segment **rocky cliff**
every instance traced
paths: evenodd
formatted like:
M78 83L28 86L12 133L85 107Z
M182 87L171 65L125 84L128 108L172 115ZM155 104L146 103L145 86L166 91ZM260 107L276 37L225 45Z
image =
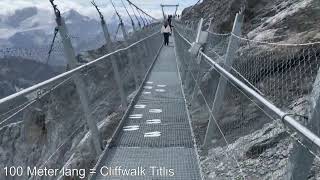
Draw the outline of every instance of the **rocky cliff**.
M320 25L319 14L320 2L315 0L277 0L273 1L263 0L248 0L244 1L240 0L232 0L228 1L222 0L205 0L198 5L194 6L192 10L188 8L183 11L182 16L182 20L186 22L192 22L197 23L200 18L204 18L208 27L212 19L212 31L220 33L227 33L231 31L236 12L240 11L242 7L246 7L244 12L245 18L243 31L243 35L256 40L269 40L275 39L278 41L285 41L293 43L299 43L319 40L319 31Z
M296 44L319 41L320 33L319 20L320 0L278 0L274 1L262 0L249 0L245 1L235 0L204 0L202 3L184 10L182 14L182 21L191 24L195 27L201 17L205 19L205 29L217 33L231 33L235 14L245 7L244 14L244 22L241 36L250 40L242 40L233 66L262 94L279 107L286 111L309 116L309 98L319 65L319 46L280 46L257 43L255 41L271 42L285 44ZM289 179L288 169L291 165L288 158L292 151L293 144L298 141L291 137L293 132L289 132L272 117L269 112L262 108L250 97L230 84L227 88L226 96L219 115L216 120L224 134L217 137L210 148L208 154L200 151L202 168L207 179L241 179L245 177L249 179ZM187 86L186 88L189 93L189 100L195 134L199 147L202 144L210 114L207 109L203 95L208 98L215 92L216 84L219 74L211 68L209 73L202 74L199 81L202 91L196 91L195 96ZM319 179L318 161L316 159L313 167L309 174L309 179ZM210 53L211 57L221 63L220 59ZM223 40L228 43L228 39L219 37L218 42ZM217 44L210 47L217 51ZM305 120L300 118L300 122L305 124ZM225 52L220 53L224 59ZM204 49L209 53L212 49ZM219 132L219 128L214 130ZM217 40L213 38L209 40Z
M58 74L58 72L50 66L31 60L18 57L5 57L0 60L0 83L4 85L0 89L0 99L11 94L22 88L30 87L30 86L48 79L53 76Z

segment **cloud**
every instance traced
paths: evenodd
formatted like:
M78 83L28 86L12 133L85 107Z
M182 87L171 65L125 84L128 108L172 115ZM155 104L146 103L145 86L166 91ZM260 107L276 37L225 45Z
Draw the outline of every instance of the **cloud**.
M195 3L197 0L162 0L158 1L152 0L130 0L135 4L157 18L161 18L162 14L161 7L160 9L160 4L179 4L180 6L178 13L181 13L182 9ZM48 0L0 0L0 14L4 14L13 13L16 9L20 9L26 7L34 6L41 9L46 10L52 13L52 8ZM81 13L81 14L89 16L94 18L98 18L97 13L93 7L90 3L90 0L55 0L55 2L63 13L71 9L74 9ZM100 6L102 11L106 17L106 18L111 17L115 13L109 1L107 0L96 0L96 3ZM126 13L124 9L120 0L113 0L121 14L125 15ZM176 10L173 8L166 8L168 13L172 13ZM128 10L132 13L131 9ZM128 5L124 0L125 4Z

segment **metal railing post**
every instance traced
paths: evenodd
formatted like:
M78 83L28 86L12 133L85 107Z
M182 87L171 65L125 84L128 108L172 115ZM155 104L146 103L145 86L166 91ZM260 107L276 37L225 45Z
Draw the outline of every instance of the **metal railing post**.
M114 57L112 57L111 62L112 62L112 66L114 73L114 77L116 81L118 87L121 100L122 107L123 109L127 108L127 100L123 85L123 83L120 77L119 68L118 70L118 65Z
M125 94L123 83L120 77L120 75L118 65L114 56L111 56L112 70L113 68L114 78L115 79L119 92L119 93L121 100L121 104L123 109L127 108L127 103L126 92ZM107 42L107 48L108 50L113 49L113 47L111 43L110 42L109 46ZM105 38L107 39L106 35Z
M161 3L160 7L161 6L163 16L163 20L166 20L166 17L164 11L164 7Z
M81 76L80 72L76 72L73 77L73 79L75 83L77 92L80 98L81 103L85 116L88 126L92 135L92 139L96 153L99 154L102 152L102 147L101 140L97 125L96 126L96 121L92 118L90 109L89 105L89 101L88 92L86 91L86 87L85 83L81 77ZM75 68L77 65L76 57L74 49L72 45L68 31L65 23L63 18L62 18L59 10L57 9L56 5L53 4L53 0L51 0L51 2L54 8L56 17L56 20L58 27L60 35L61 36L65 54L68 61L68 64L70 68Z
M114 57L112 55L111 57L111 61L114 74L114 78L116 82L121 100L122 108L126 108L127 106L127 101L123 86L123 82L121 81L120 74L118 68L118 66ZM100 10L93 0L92 3L94 5L98 12L100 16L101 21L101 25L106 42L106 47L107 51L109 51L113 49L113 46L110 34L106 23L104 17L100 11Z
M207 149L210 144L212 140L212 139L217 138L220 133L217 126L214 118L218 118L219 112L221 110L227 86L227 82L228 83L226 78L222 76L220 76L219 83L217 89L215 93L215 98L212 107L212 113L214 117L210 116L209 122L208 124L204 142L203 147L203 149ZM237 13L234 23L231 37L229 43L225 60L225 62L224 66L225 70L230 71L232 67L233 61L235 57L236 52L239 47L239 42L237 38L233 35L241 36L241 31L243 19L243 15L239 13Z
M134 63L132 61L134 60L133 56L133 52L129 49L128 51L128 55L127 55L129 58L129 65L131 68L132 73L134 77L135 85L135 89L138 89L139 87L139 81L136 70L135 71ZM128 45L128 43L129 39L123 23L120 23L121 28L125 42L126 45Z
M102 21L100 21L104 36L106 40L107 49L110 50L111 50L112 46L112 42L110 34L106 23L103 15L100 10L98 6L95 2L94 0L91 2L92 4L96 9L100 17L100 20Z
M317 152L317 146L310 141L304 138L299 142L295 142L291 151L289 158L289 164L287 168L288 179L293 180L303 180L308 179L312 166L315 156L310 152ZM309 98L310 104L310 109L308 113L309 120L306 126L308 128L319 137L320 135L320 106L320 67L318 73L316 79L314 83L312 92ZM302 147L301 143L304 145Z
M196 38L194 43L192 43L191 47L188 51L193 55L192 57L196 59L196 64L199 66L190 66L190 63L188 66L188 70L190 70L190 76L191 82L193 78L192 76L192 72L195 68L199 68L201 61L201 56L199 52L200 51L202 50L207 40L208 35L207 32L203 31L202 31L204 19L202 18L201 18L198 24ZM193 91L191 91L192 95L191 101L192 100L193 100L197 86L194 86ZM198 79L199 73L197 73L196 82ZM186 85L188 86L189 84L188 78L187 81ZM191 87L190 89L192 89Z
M197 70L198 70L197 74L195 78L197 79L195 79L198 83L201 74L200 72L201 68L200 65L201 67L202 56L199 52L198 54L197 57L196 61L197 59L197 65L198 63ZM203 24L203 20L201 20L200 23L201 23L199 27L198 28L197 40L195 41L199 43L201 34L199 33L203 32L202 30ZM193 90L192 93L191 98L191 102L193 101L197 94L198 90L198 86L196 85L195 85ZM204 41L200 43L204 43L203 44L207 42L208 35L207 33L205 40L201 40ZM202 50L205 49L205 46L200 48L200 51L204 51Z
M112 42L110 34L106 23L104 19L101 19L101 24L104 36L106 40L106 46L108 51L110 51L112 48Z
M121 30L125 41L128 42L129 38L127 32L123 23L121 21L120 26Z
M133 57L133 53L131 49L128 49L128 55L127 53L130 69L134 77L135 85L135 89L138 89L139 87L139 82L137 74L134 67L134 63L132 62L134 59L130 57ZM128 34L126 30L122 19L114 4L112 0L110 0L111 3L118 17L120 24L119 22L119 26L122 32L124 40L126 46L128 45L129 39Z

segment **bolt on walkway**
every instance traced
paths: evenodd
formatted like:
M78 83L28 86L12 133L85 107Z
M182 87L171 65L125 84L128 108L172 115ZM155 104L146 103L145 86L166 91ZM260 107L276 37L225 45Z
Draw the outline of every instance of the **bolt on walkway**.
M104 176L99 173L96 179L121 179L140 180L142 179L155 180L169 179L182 180L190 179L195 180L201 179L200 170L190 124L187 112L185 101L180 82L180 78L177 67L174 45L171 39L170 46L164 46L161 50L159 55L140 96L130 113L118 135L113 141L106 155L106 159L102 163L102 167L107 167L110 169L104 169ZM139 172L127 175L120 174L127 172L118 170L120 169L129 171L133 168Z

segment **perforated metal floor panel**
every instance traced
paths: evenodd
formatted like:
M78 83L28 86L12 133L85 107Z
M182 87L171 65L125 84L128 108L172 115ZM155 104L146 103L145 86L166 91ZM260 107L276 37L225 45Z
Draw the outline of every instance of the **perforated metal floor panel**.
M200 179L199 170L198 164L194 154L194 150L191 148L183 148L179 147L173 148L128 148L120 147L116 148L111 148L109 152L109 156L108 161L104 166L110 169L102 169L103 173L96 180L124 180L128 179L133 180L196 180ZM112 173L114 174L110 176L110 172L107 176L108 170L112 169L119 168L120 165L122 169L130 170L128 169L136 169L141 168L145 169L145 173L140 175L124 176L119 174L119 170ZM168 169L172 169L174 173L171 177ZM159 170L161 167L161 171Z
M129 180L163 180L167 179L188 180L196 180L201 179L200 171L191 130L186 110L183 94L181 89L173 46L168 47L164 46L161 51L159 56L151 73L137 102L131 111L129 116L125 121L118 134L112 141L106 157L97 172L104 166L104 173L98 172L96 179ZM141 174L126 174L125 172L131 172L135 170L145 172Z
M172 101L177 99L178 100L183 100L183 95L181 91L180 84L176 83L179 82L178 75L176 72L151 72L150 76L149 81L145 84L144 89L141 95L140 100L149 100L153 101L162 100L170 100Z

